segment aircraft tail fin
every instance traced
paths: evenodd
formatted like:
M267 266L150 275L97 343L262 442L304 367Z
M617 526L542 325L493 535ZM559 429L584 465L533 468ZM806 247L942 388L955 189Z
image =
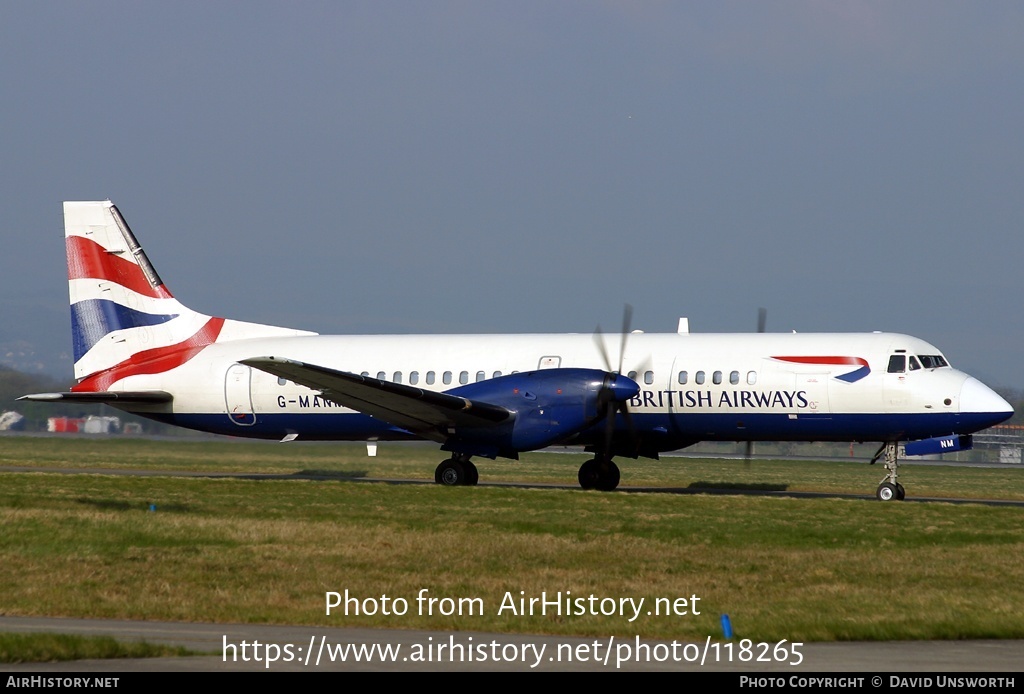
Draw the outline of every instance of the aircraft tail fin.
M312 334L307 332L215 318L193 311L177 301L162 281L118 209L109 201L64 202L64 215L75 373L79 381L124 365L179 358L186 351L193 352L215 342L252 337ZM105 384L94 382L88 390L101 390Z

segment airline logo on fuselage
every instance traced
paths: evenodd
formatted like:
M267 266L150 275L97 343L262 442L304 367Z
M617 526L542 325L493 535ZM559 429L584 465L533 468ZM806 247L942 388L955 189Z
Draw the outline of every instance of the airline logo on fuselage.
M753 390L729 390L717 392L710 390L642 390L627 402L631 408L673 409L708 408L751 409L783 409L788 410L812 408L812 403L808 399L806 391L772 390L763 391Z
M863 358L847 356L773 356L774 360L796 364L831 366L855 366L860 367L841 375L834 376L835 379L850 383L858 381L870 374L869 363Z
M669 390L642 390L628 402L630 407L656 409L694 409L781 410L790 411L804 409L817 410L819 403L809 398L806 390ZM831 378L848 383L855 383L870 374L870 365L864 358L848 356L772 356L772 360L786 363L812 366L835 367L842 371L844 367L855 367Z

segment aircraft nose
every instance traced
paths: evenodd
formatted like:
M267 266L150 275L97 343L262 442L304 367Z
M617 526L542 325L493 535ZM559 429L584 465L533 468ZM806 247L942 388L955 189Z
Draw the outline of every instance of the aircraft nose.
M988 427L1010 418L1013 414L1013 408L1008 402L994 391L975 378L968 376L962 387L959 400L961 413L968 414L986 415L992 419Z

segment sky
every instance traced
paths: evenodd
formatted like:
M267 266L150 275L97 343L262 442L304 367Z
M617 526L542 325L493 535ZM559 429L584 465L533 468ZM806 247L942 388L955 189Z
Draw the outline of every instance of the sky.
M912 334L934 343L954 365L997 387L1024 388L1020 281L1024 246L1024 4L1016 1L656 2L438 0L295 2L4 1L0 2L0 235L0 362L71 378L69 317L61 210L63 200L111 199L119 207L170 290L186 305L208 314L332 333L593 332L618 330L626 303L634 306L632 328L669 333L685 315L694 333L756 330L758 307L766 307L768 331L890 331Z

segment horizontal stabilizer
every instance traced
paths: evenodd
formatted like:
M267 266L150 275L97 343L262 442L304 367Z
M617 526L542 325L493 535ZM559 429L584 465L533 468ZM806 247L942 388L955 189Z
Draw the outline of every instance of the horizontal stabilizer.
M106 403L114 404L137 403L150 403L154 404L171 402L173 397L170 393L163 391L127 391L115 392L111 391L91 392L65 392L30 394L21 397L17 400L23 400L49 402L65 402L99 404Z
M241 360L241 363L321 392L333 402L376 418L434 441L443 442L447 440L450 430L465 427L492 426L507 421L513 414L506 408L453 395L431 391L288 359L269 356Z

